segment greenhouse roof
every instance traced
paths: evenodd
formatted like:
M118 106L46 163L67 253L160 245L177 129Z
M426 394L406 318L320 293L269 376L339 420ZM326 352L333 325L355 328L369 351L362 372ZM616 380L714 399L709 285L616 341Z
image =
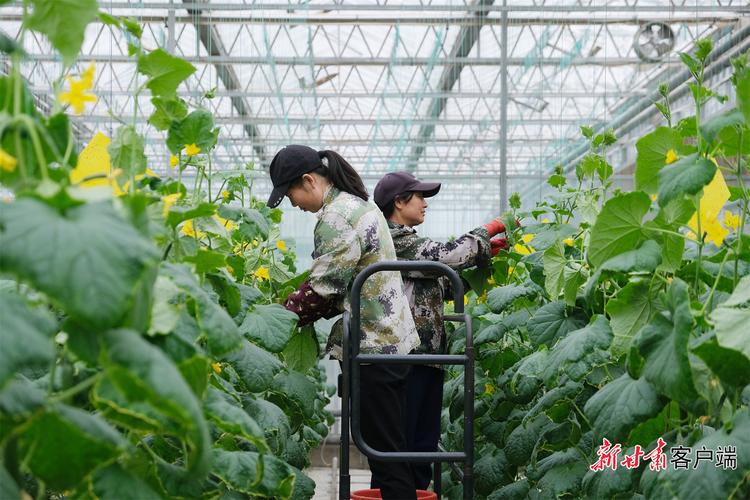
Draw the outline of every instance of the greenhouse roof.
M99 1L101 9L113 15L132 17L144 26L143 44L147 49L162 47L188 60L198 69L178 91L189 103L210 109L222 131L214 159L218 169L233 170L250 162L266 167L277 149L292 142L339 151L372 183L386 171L410 170L424 177L453 180L454 191L470 193L457 201L476 200L477 186L498 186L487 199L504 203L508 192L540 183L558 162L567 166L580 155L580 125L627 130L652 111L656 86L665 80L678 87L682 67L678 53L691 49L698 38L712 36L722 65L728 67L728 54L747 46L750 9L746 1L721 0L502 1L484 0L380 2L318 0L291 2ZM135 88L144 81L128 51L128 38L115 28L99 21L89 25L81 56L71 73L81 73L92 60L96 68L95 92L99 100L77 119L78 138L85 143L97 129L109 134L122 122L137 122L147 135L148 158L164 158L163 166L151 166L156 171L167 171L169 153L164 144L165 135L144 123L152 107L148 91L134 99ZM23 69L41 103L54 100L55 86L61 82L62 63L42 38L30 32L24 43L30 56ZM20 28L21 8L18 3L3 7L0 28L12 36Z

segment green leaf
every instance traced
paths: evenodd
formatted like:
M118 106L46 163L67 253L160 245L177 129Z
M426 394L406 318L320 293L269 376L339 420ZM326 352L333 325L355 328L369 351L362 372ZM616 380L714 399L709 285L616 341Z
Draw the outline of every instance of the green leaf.
M544 344L551 347L559 339L571 332L583 328L586 324L586 319L579 313L568 315L566 304L562 301L557 301L546 304L538 309L527 323L527 328L530 341L536 345Z
M572 307L575 306L579 288L584 284L585 284L588 278L588 274L584 267L574 262L572 264L564 269L564 277L563 296L567 304Z
M153 290L154 300L151 315L151 323L149 327L148 334L152 336L162 334L167 334L173 331L178 323L182 309L176 304L180 291L173 281L164 276L157 276Z
M123 25L126 29L126 31L138 39L142 38L143 29L138 23L138 21L134 18L130 18L124 17L121 18Z
M21 494L19 488L12 476L7 471L1 462L0 465L0 498L11 499L21 499Z
M719 429L696 442L692 446L693 453L691 458L695 458L696 451L705 449L715 451L720 447L724 451L729 445L735 450L736 468L717 467L714 460L702 460L695 468L691 467L687 470L670 468L657 472L646 469L640 481L646 498L657 500L670 500L674 498L741 498L735 495L742 492L741 487L750 472L750 454L741 450L750 449L750 414L746 407L735 414L730 430Z
M735 108L715 116L700 126L701 133L706 142L713 143L716 137L727 127L740 127L744 122L744 118L739 109Z
M184 258L184 261L195 263L195 271L199 274L203 274L214 271L227 265L225 254L208 249L200 248L194 256L189 256Z
M67 405L58 405L35 419L20 437L19 443L22 455L26 457L27 463L33 473L49 487L55 490L65 490L75 486L96 467L116 457L124 450L125 439L101 417Z
M170 151L174 154L178 154L186 145L195 144L200 148L202 153L207 153L215 146L217 141L218 131L214 129L214 123L213 116L210 112L198 109L192 112L183 119L179 121L173 122L169 128L167 139L167 145Z
M653 386L643 378L634 380L626 373L610 382L600 389L585 405L584 412L592 423L596 442L605 437L615 443L624 441L632 430L639 424L657 415L664 406L665 402L657 393Z
M570 333L559 341L549 353L544 374L544 378L550 386L558 377L560 373L565 373L571 380L580 380L597 365L603 364L609 357L607 350L612 340L612 333L609 324L604 316L595 316L588 326Z
M529 497L530 486L528 479L524 478L501 488L495 491L486 498L489 500L523 500Z
M631 281L618 292L616 296L608 301L605 308L606 312L610 317L610 323L613 333L613 340L611 348L612 353L616 358L627 351L632 338L651 318L654 313L660 309L655 292L651 291L648 281Z
M487 299L487 303L493 313L501 313L516 300L523 297L529 297L534 296L538 293L536 289L526 285L508 285L495 288L488 292Z
M746 330L750 317L750 274L741 279L730 297L710 314L710 318L714 325L718 342L721 346L741 352L750 360L750 344L747 337Z
M279 304L270 304L268 305L257 305L248 313L239 329L241 334L270 351L275 353L283 351L292 336L298 319L297 315L289 311Z
M198 401L190 388L173 362L159 349L149 343L135 332L124 330L111 330L101 335L106 346L108 373L114 383L132 401L146 400L161 412L171 418L178 424L193 446L189 462L189 470L197 477L207 472L209 456L209 439L208 428Z
M97 17L98 7L96 0L32 0L33 11L25 21L26 26L31 29L47 36L51 43L63 56L63 62L67 66L74 62L81 50L87 25Z
M225 309L215 302L208 292L199 285L195 276L183 265L163 264L161 268L163 274L170 277L180 288L188 292L195 301L197 307L195 311L197 321L203 335L207 340L209 351L214 355L221 355L230 351L236 347L241 340L241 335L236 325Z
M251 495L284 499L289 498L292 494L295 478L295 472L288 464L270 455L263 455L253 452L229 451L214 449L213 454L213 473L235 490Z
M117 387L111 379L103 378L98 381L90 394L90 398L96 409L100 411L111 422L129 430L139 432L154 432L165 431L170 425L169 420L152 405L145 401L129 401L127 395Z
M667 396L690 408L697 401L699 396L695 389L689 362L687 345L692 329L692 318L689 308L690 301L687 286L681 279L675 278L663 298L666 309L658 314L645 326L640 330L633 341L645 359L642 377L651 382L658 392Z
M94 473L90 490L98 498L115 498L123 500L158 500L162 498L162 495L158 493L146 482L141 478L117 464L113 464L98 470Z
M605 203L592 229L588 253L588 259L592 266L597 267L611 258L634 248L644 239L644 233L641 221L650 208L650 199L644 192L636 191L612 198Z
M709 368L718 376L721 381L728 385L740 388L750 384L750 360L739 351L721 346L717 341L715 335L710 335L706 338L702 337L700 342L696 347L691 347L691 351L704 361Z
M155 97L151 99L154 109L147 121L158 130L168 130L172 123L183 119L187 116L188 108L184 100L180 98L175 98Z
M593 132L594 134L593 128L589 126L582 126L584 125L580 126L580 130L582 134L585 138L591 139L593 136Z
M545 281L545 288L549 296L552 300L556 300L559 296L565 283L565 272L567 261L563 245L561 241L557 241L554 245L548 248L543 254Z
M127 125L118 128L114 139L108 148L113 167L123 169L125 176L144 174L147 167L147 161L144 151L144 139L136 130L133 126Z
M652 240L646 240L639 248L622 253L608 260L602 264L601 270L628 273L653 273L662 261L662 250L658 243Z
M205 202L193 207L177 206L171 206L167 218L167 223L173 228L182 222L191 219L202 217L208 217L214 215L216 212L216 205Z
M255 239L260 239L264 240L268 238L270 230L270 225L268 220L259 210L223 205L219 209L219 216L238 223L240 232L247 242Z
M674 200L661 209L655 218L645 224L647 232L651 233L650 237L660 242L662 249L662 262L658 269L667 272L675 272L681 265L686 240L680 235L667 234L662 231L647 231L654 228L675 232L678 232L681 227L687 223L696 210L694 202L686 197Z
M289 418L284 411L272 402L261 399L255 399L251 397L243 397L243 405L246 412L264 429L266 440L275 454L280 455L291 434Z
M636 143L637 155L635 171L635 189L643 191L649 194L656 194L658 190L659 173L666 164L667 151L672 150L679 155L684 153L683 139L679 132L667 127L658 127L657 129L639 139Z
M302 471L292 467L295 474L294 488L292 493L291 500L307 500L313 497L315 493L316 486L315 482L304 473Z
M240 349L227 355L224 359L232 365L240 376L245 385L250 392L261 392L267 390L271 385L273 381L273 377L282 369L283 365L274 355L250 342L243 339Z
M92 327L99 329L126 324L132 307L143 293L143 287L150 288L149 280L153 279L152 270L159 257L159 251L137 231L117 214L110 202L93 203L71 208L64 215L39 200L20 198L9 204L0 204L0 238L4 242L0 249L0 269L26 279L37 289L45 293L69 315Z
M299 372L291 371L292 372L278 374L274 379L271 390L281 396L284 401L291 401L298 406L305 418L312 418L314 411L314 407L317 391L315 384L307 377Z
M732 61L734 69L734 73L732 77L732 82L736 90L737 107L742 112L746 125L750 126L750 65L748 65L748 56L745 54L739 56Z
M630 498L639 498L632 493L635 489L636 482L640 473L640 469L628 469L620 464L615 471L609 468L595 471L591 470L587 472L582 481L583 492L587 495L586 498L605 498L609 499ZM622 450L620 457L624 454L633 455L634 448Z
M174 97L177 89L180 84L196 71L196 68L191 64L183 59L172 56L163 50L159 48L146 55L142 55L138 58L137 67L139 72L149 77L145 85L151 90L153 97L162 97L167 98ZM192 141L184 144L190 144L196 141ZM172 152L176 154L178 150Z
M265 441L263 430L254 419L249 416L242 407L237 404L225 393L213 387L210 387L207 394L205 405L207 415L216 426L223 431L245 438L258 448L259 451L267 451L268 447Z
M503 451L496 449L490 445L491 450L485 448L477 460L474 465L475 479L474 490L481 495L488 495L494 491L499 486L510 483L513 479L512 469Z
M554 453L540 460L529 473L529 478L537 481L536 488L544 492L547 498L553 499L560 498L580 498L580 491L582 479L589 469L588 465L581 457L578 450L571 449Z
M293 335L282 354L287 366L301 373L305 373L311 368L317 364L318 356L318 346L313 326L305 326Z
M661 170L659 174L658 204L662 207L666 206L672 200L681 198L685 195L694 195L701 191L713 179L717 167L709 159L693 154L680 159Z
M28 370L48 368L55 354L52 336L57 330L55 322L51 315L44 309L30 309L22 298L9 290L0 290L0 369L0 390L15 374Z

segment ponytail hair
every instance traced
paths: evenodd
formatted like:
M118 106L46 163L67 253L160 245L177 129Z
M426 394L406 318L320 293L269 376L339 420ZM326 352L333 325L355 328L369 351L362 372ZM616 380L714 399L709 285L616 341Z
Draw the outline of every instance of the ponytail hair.
M365 201L368 201L369 196L367 191L361 178L354 168L340 155L337 152L330 150L317 151L320 158L327 161L323 168L316 169L315 172L325 177L338 189L358 197Z

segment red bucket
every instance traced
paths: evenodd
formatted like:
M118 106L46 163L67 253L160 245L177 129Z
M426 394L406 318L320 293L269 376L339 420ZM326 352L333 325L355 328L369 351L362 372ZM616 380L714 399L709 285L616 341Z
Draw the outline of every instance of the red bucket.
M369 489L365 490L360 490L352 492L350 499L354 500L381 499L380 489ZM434 492L423 490L416 490L416 496L418 500L436 500L437 496Z

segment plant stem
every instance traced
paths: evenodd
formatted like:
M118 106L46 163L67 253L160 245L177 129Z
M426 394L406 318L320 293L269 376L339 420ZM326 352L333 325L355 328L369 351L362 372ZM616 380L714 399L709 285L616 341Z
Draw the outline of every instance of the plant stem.
M97 382L103 376L103 372L99 372L84 380L72 387L66 390L56 394L48 399L52 401L61 401L69 398L77 394L86 390Z
M727 250L724 257L720 265L719 270L709 294L708 298L704 302L704 304L701 310L701 317L704 313L711 302L716 288L721 277L722 272L725 264L731 251L732 250L728 249Z
M44 180L48 180L47 164L38 134L34 124L28 115L19 115L15 117L14 121L24 126L27 130L31 138L33 147L39 163L42 176Z

